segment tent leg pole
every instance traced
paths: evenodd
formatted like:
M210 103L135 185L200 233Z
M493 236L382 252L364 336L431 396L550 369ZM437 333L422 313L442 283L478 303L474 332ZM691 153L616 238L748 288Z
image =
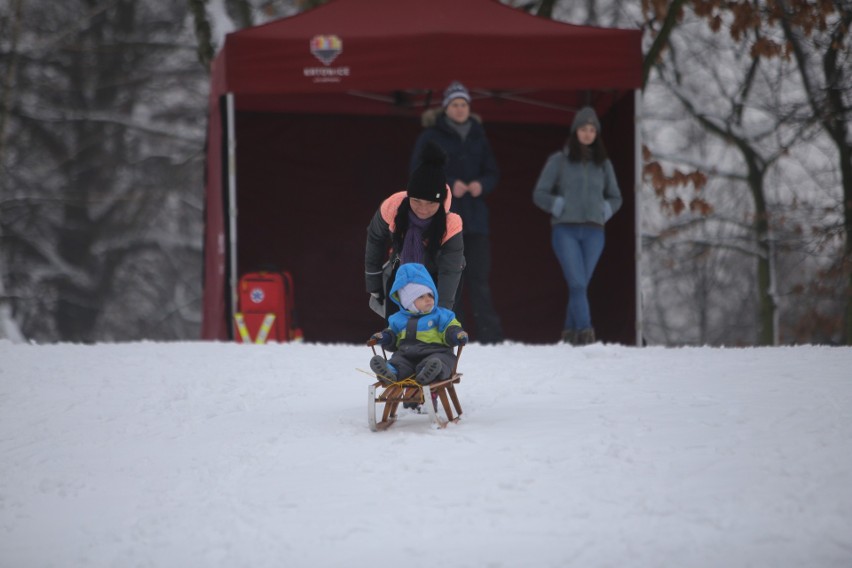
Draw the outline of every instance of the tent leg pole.
M641 347L643 343L643 311L641 286L642 248L641 206L640 202L642 193L642 142L641 133L642 123L640 112L642 101L642 90L637 88L634 92L634 190L635 256L635 271L636 275L634 284L636 309L635 326L635 338L637 347Z
M228 194L229 252L230 268L230 280L229 284L231 301L230 325L233 325L233 319L238 310L238 290L237 283L238 279L237 266L237 227L236 178L236 150L235 127L234 94L228 92L225 96L226 104L227 166Z

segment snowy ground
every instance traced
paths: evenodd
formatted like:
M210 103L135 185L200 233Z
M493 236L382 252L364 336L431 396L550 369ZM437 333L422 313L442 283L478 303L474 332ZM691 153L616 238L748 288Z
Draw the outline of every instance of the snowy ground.
M588 347L503 345L466 347L460 367L464 375L458 390L465 413L461 424L435 431L426 416L406 412L388 432L373 433L367 428L367 375L369 348L357 346L297 344L257 346L199 342L31 346L0 342L0 564L4 567L370 567L374 566L517 567L852 567L852 349L808 347L763 349L642 349L596 344Z

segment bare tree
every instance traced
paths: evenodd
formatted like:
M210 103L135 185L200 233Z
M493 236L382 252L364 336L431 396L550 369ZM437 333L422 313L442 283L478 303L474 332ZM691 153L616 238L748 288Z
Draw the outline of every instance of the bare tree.
M852 346L852 133L849 126L852 121L852 47L850 43L850 27L852 23L852 4L846 1L838 0L817 6L821 11L808 14L803 21L799 2L779 1L780 21L784 36L797 62L808 101L814 115L837 148L843 198L841 206L843 213L844 254L833 271L839 278L845 297L843 332L842 342Z
M279 18L293 15L299 12L314 8L326 2L328 0L188 0L188 5L194 24L199 63L209 72L210 65L223 40L224 33L215 33L217 20L225 20L228 30L237 30ZM220 27L223 21L218 21Z
M751 196L753 210L749 220L754 237L755 271L759 304L759 343L772 344L780 340L782 315L778 312L782 298L791 298L794 290L803 290L801 280L811 278L822 267L812 262L802 264L788 261L791 255L801 255L800 251L814 250L821 236L805 229L822 223L827 229L831 221L815 215L792 224L791 210L800 218L805 211L815 212L821 198L818 180L823 161L817 160L806 164L800 159L819 139L819 133L814 130L815 116L807 111L795 62L791 64L766 37L774 31L769 25L750 24L738 27L729 23L731 33L711 38L695 25L695 19L688 16L683 18L672 34L674 46L667 44L664 58L656 63L661 81L703 129L717 138L717 143L736 147L743 172L728 177L731 189L744 183ZM712 183L720 177L719 160L684 159L690 152L668 150L669 163L696 167L707 173ZM795 193L786 181L792 168L802 165L811 172L792 201L788 195ZM693 6L702 18L710 18L712 31L721 25L714 16L703 11L708 3L694 2ZM659 145L660 138L652 134L648 139L653 155L666 157L665 144ZM804 275L801 270L783 273L784 266L805 266L812 271ZM713 54L713 60L702 59L702 50ZM793 330L797 325L791 321L786 327ZM776 183L766 183L773 176ZM798 334L792 339L802 340ZM701 49L690 49L701 44ZM726 53L734 55L733 61Z
M725 30L733 41L749 48L752 57L765 59L794 57L800 79L797 91L803 88L810 113L799 118L802 123L820 125L836 146L843 201L837 205L843 216L843 223L836 227L844 241L843 251L829 270L823 270L821 279L838 283L833 293L823 286L809 286L810 292L843 297L844 322L838 325L841 343L852 344L852 229L852 142L848 136L852 102L852 47L849 40L849 28L852 23L852 6L846 0L827 0L823 2L811 2L804 0L783 0L775 2L729 3L718 0L694 0L692 4L696 14L705 19L714 32ZM829 232L833 230L830 222L821 230Z
M194 61L190 30L185 29L186 7L155 0L80 1L63 3L31 2L23 7L20 63L14 79L18 95L10 110L9 132L14 142L2 156L5 175L0 182L4 198L0 206L0 256L9 268L7 289L15 298L15 313L26 335L39 340L93 341L197 336L200 290L201 174L206 78Z

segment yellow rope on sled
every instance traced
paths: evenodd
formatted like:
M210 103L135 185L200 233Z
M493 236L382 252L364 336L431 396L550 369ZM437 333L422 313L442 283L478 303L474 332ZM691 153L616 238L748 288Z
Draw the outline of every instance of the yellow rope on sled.
M387 386L412 386L419 387L423 386L416 382L414 373L408 377L404 379L397 381L391 381ZM368 371L358 368L355 369L360 372L380 380L383 379L371 371Z
M404 393L405 388L413 387L416 388L417 399L419 404L424 404L425 399L421 384L416 381L413 374L406 378L398 381L394 381L387 384L375 373L356 368L356 370L363 373L371 376L381 381L384 389L383 394L377 400L377 402L391 402L386 397L389 393L389 389L396 387L400 387L400 392L393 399L397 402L406 401L415 402L406 397L397 398Z

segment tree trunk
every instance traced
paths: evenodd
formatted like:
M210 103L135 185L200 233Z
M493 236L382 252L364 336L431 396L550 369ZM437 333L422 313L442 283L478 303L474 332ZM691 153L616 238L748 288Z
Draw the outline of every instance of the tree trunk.
M792 47L811 108L838 149L843 201L844 248L841 263L844 285L843 297L845 304L841 343L852 346L852 142L849 131L850 110L844 101L844 91L849 80L844 75L845 68L837 62L841 51L848 51L847 41L852 20L852 10L838 2L841 18L826 43L828 47L822 55L822 66L813 65L803 43L803 37L797 31L793 11L787 6L781 24L787 40ZM812 76L813 70L822 67L822 84L816 84Z
M752 226L758 254L756 269L758 301L758 336L756 340L758 345L770 346L777 342L776 325L776 313L777 307L774 292L771 256L774 252L770 242L771 236L768 211L764 183L768 164L750 144L748 140L735 136L732 132L723 129L699 113L688 100L681 98L685 106L704 128L723 139L733 142L740 151L747 165L748 172L746 178L755 208ZM748 93L750 81L754 79L755 73L749 72L741 93ZM735 109L734 120L738 120L739 112ZM755 70L753 64L750 69Z
M4 160L7 137L6 133L14 88L18 54L18 42L20 35L23 0L14 0L8 25L10 32L9 62L2 77L2 85L0 85L0 170L5 169L6 165ZM4 258L0 257L0 338L5 338L15 342L24 342L24 336L14 317L10 298L7 298L4 281L7 275ZM2 207L3 193L0 186L0 207ZM2 223L0 226L0 241L2 241L3 231Z
M842 265L846 282L844 320L842 343L846 345L852 345L852 139L849 134L849 118L852 114L852 110L848 109L844 102L844 70L838 63L839 50L844 46L849 35L849 28L852 23L852 9L847 9L842 21L832 35L831 48L827 50L823 57L823 71L827 80L826 95L827 112L822 114L824 127L838 148L843 198L845 244Z
M199 61L208 72L210 71L210 66L215 54L215 50L213 46L211 29L206 10L206 0L189 0L189 7L193 17L197 42L197 51Z
M6 127L11 107L11 102L15 83L14 79L15 75L18 56L18 41L20 36L21 16L23 0L15 0L12 9L12 16L9 25L11 32L10 50L8 55L9 61L8 65L2 78L2 86L0 86L0 165L5 164L3 160L6 140Z
M755 236L755 241L758 248L757 265L758 317L759 323L757 345L772 346L777 345L776 328L776 312L777 308L773 283L774 277L772 273L772 256L774 252L772 245L764 186L764 173L753 167L750 162L755 158L754 156L746 158L749 163L749 185L755 206L755 217L753 225Z
M61 340L76 342L94 342L97 338L96 329L112 279L112 271L108 253L94 247L109 229L106 220L113 199L118 173L105 165L125 163L125 129L117 123L84 120L73 122L73 146L76 151L75 159L64 165L68 188L63 204L63 221L58 231L58 252L66 264L77 269L78 277L65 276L57 282L58 297L54 317ZM81 53L72 58L69 70L72 88L70 95L71 108L85 115L94 115L112 110L124 110L128 116L134 102L121 87L119 80L128 64L132 64L134 56L121 45L103 49L106 38L131 37L135 19L135 4L133 0L117 0L109 12L93 17L90 25L80 36Z
M552 19L552 15L556 0L542 0L542 1L536 14L539 17L547 18L548 19Z

